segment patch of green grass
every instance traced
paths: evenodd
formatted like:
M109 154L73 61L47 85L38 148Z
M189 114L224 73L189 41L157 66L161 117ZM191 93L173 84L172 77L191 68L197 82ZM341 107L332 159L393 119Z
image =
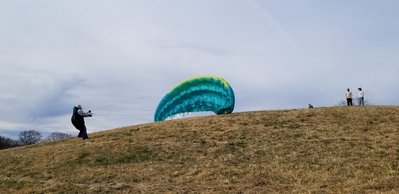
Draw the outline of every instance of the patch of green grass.
M125 154L124 154L116 158L117 159L113 162L120 163L136 163L143 162L151 160L156 160L157 154L146 146L138 146L130 148Z
M85 151L81 152L78 156L77 161L79 164L83 164L88 162L90 160L91 154L88 152Z
M18 178L10 177L12 178L6 178L0 179L0 190L1 192L2 188L7 188L8 190L12 190L17 191L27 187L27 186L31 186L32 188L32 184L24 180L22 180Z
M117 164L138 163L143 162L151 160L156 160L157 154L149 148L145 146L131 146L126 150L122 151L118 150L106 149L99 152L90 152L86 151L79 154L77 161L77 163L81 164L94 165L110 165Z

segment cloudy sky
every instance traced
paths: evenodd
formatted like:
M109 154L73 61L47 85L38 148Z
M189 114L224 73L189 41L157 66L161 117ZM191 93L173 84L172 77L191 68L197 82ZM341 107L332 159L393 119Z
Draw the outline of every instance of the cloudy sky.
M376 105L398 105L399 59L399 0L336 0L332 1L316 0L104 0L1 0L0 8L0 135L14 137L22 130L33 129L46 134L56 131L77 134L70 122L71 111L74 105L81 104L85 110L92 109L96 116L86 120L89 132L93 132L123 126L152 122L155 108L164 95L177 83L193 76L212 75L223 77L232 85L236 96L236 112L259 110L305 108L309 102L316 106L334 106L344 99L345 90L349 87L355 92L357 87L363 87L368 101Z

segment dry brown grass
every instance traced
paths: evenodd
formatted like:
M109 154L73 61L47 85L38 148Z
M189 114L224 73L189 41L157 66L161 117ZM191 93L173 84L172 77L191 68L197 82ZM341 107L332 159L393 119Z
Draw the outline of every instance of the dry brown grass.
M42 144L0 151L0 193L10 192L27 193L77 193L103 193L107 192L124 193L241 193L399 193L399 107L336 107L328 108L237 113L229 115L192 118L127 127L92 134L88 142L77 139Z

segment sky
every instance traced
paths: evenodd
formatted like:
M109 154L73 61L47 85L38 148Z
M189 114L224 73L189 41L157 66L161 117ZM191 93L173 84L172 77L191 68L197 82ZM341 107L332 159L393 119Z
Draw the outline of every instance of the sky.
M155 0L1 0L0 7L0 135L15 138L20 131L34 129L45 135L52 132L77 133L70 121L73 105L81 104L84 110L93 110L94 116L85 120L89 133L125 126L152 122L156 107L165 94L175 85L188 78L206 75L222 77L231 84L236 96L235 112L263 110L306 108L309 102L316 107L335 106L345 99L345 92L348 87L356 94L358 86L363 88L366 100L372 105L399 105L399 75L399 0L336 0L332 1L316 0Z

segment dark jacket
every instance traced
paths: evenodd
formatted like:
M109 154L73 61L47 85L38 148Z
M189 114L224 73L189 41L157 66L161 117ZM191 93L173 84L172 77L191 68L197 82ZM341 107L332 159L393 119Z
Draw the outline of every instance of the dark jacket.
M71 121L74 126L79 130L84 130L85 128L85 124L84 117L79 114L78 113L79 108L75 106L73 109L73 114L71 118Z

